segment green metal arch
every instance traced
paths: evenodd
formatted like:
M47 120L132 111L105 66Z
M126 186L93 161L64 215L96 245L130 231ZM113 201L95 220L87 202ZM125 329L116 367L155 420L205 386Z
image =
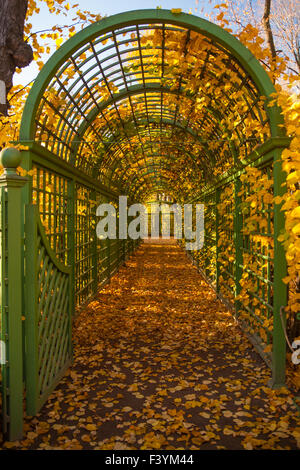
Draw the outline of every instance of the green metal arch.
M192 129L181 126L177 121L175 125L176 130L182 131L188 134L193 138L195 143L200 143L205 151L206 154L210 154L210 158L213 163L214 157L211 150L209 150L206 141L202 141L201 139ZM184 146L180 146L177 144L165 141L160 141L160 143L167 144L168 147L172 147L177 149L188 156L194 159L189 151L186 150ZM161 123L164 129L174 125L172 121L170 120L163 119ZM122 144L122 140L118 141L112 140L107 144L110 146L116 145L121 146ZM108 159L111 163L118 160L118 155L115 155L115 152L113 152L114 156L112 159L111 154ZM149 123L154 123L155 121L149 118ZM142 125L147 123L147 121L141 122L138 123ZM147 145L142 147L146 150ZM112 172L115 167L115 165L113 165ZM151 146L150 142L147 146Z
M127 179L127 189L129 188L133 181L139 179L144 176L143 175L152 173L150 171L142 174L142 170L148 166L139 165L139 173L134 175L134 176L129 179ZM156 163L152 163L151 166L153 168L161 168L165 169L169 171L172 171L172 167L168 166L172 161L173 160L177 160L173 157L168 157L168 161L163 161L160 166ZM122 178L124 174L130 167L130 165L127 165L120 176L116 179L117 183L117 184L121 185ZM149 156L153 159L161 157L161 155L157 154L152 154ZM142 161L143 159L144 158L140 158L136 161ZM192 159L191 155L190 157L189 155L190 159Z
M85 133L91 124L102 110L114 103L115 104L125 98L129 96L136 96L144 93L148 91L152 93L153 92L162 92L184 97L192 100L192 96L172 90L169 87L158 85L154 83L149 83L146 88L141 85L130 87L125 92L125 90L118 94L114 96L114 100L110 99L97 108L96 107L88 113L86 122L84 122L79 126L78 131L79 136L83 137ZM218 122L221 118L217 109L206 107L206 109ZM193 129L187 127L186 131L193 135L201 142L201 138L197 135ZM77 141L75 145L72 141L72 153L76 154L79 144ZM73 140L77 138L75 136Z
M110 32L115 28L141 24L146 25L158 23L179 26L199 33L213 41L217 46L223 47L246 73L260 95L266 98L267 104L271 96L276 91L268 75L253 54L234 37L221 28L203 19L183 13L176 15L166 10L139 10L112 16L92 25L78 33L69 40L51 57L38 76L29 94L23 113L20 132L20 141L25 144L35 140L35 119L40 102L48 85L58 70L79 48L100 35ZM57 155L34 142L30 151L24 154L28 160L24 163L30 168L31 158L35 157L39 164L51 167L53 171L61 170L66 178L72 177L66 195L69 199L69 206L71 216L67 222L71 240L70 263L74 270L76 256L74 232L75 205L77 196L76 187L79 180L81 187L87 187L88 194L107 194L107 198L113 197L115 201L120 192L110 192L116 182L110 180L106 187L90 175L84 173L83 169L75 168ZM273 341L273 385L281 385L284 381L285 353L285 340L281 324L281 307L286 305L287 289L282 280L286 275L286 267L284 251L278 240L278 236L284 225L284 217L279 204L274 204L274 262L273 299L274 328ZM170 193L173 189L172 184L173 179L172 169L150 163L139 167L135 174L126 180L124 185L130 192L132 202L140 200L152 191L165 189ZM262 149L255 150L260 158L268 157L268 163L273 162L274 197L280 196L285 192L284 185L285 177L281 168L281 149L286 143L280 144L278 137L285 136L285 131L280 108L276 106L266 107L272 139L267 140L263 154ZM222 185L226 181L234 181L234 228L235 264L236 268L235 283L237 288L241 277L241 268L243 261L241 254L242 218L238 200L239 182L239 172L235 161L228 175L222 175ZM216 201L222 187L211 180L210 192L212 187L215 191ZM80 127L80 114L81 108L77 107L78 118L76 132ZM26 199L30 199L31 185L27 185ZM202 199L206 197L203 186L199 189ZM198 198L198 189L192 197ZM216 135L221 128L217 127L214 131ZM97 262L97 250L93 255ZM204 182L199 178L199 187ZM180 197L180 189L175 193ZM69 143L66 137L63 143ZM87 111L84 120L89 116ZM188 178L186 171L183 175ZM118 187L117 191L124 189Z
M260 93L270 99L270 95L276 91L268 75L255 57L244 45L233 36L218 26L204 19L184 13L174 14L170 10L154 9L149 10L145 9L117 14L102 20L89 26L71 38L57 50L45 65L39 74L30 92L24 108L20 131L20 140L26 142L34 139L35 115L41 98L46 88L59 66L65 62L71 54L88 41L93 39L101 34L104 34L119 26L126 26L135 25L140 23L153 24L158 22L171 24L188 28L209 38L224 47L231 53L252 79ZM279 107L273 106L267 109L272 137L284 136L284 130L280 125L284 123Z
M201 169L200 165L196 163L194 155L193 155L183 147L173 143L169 143L168 148L170 149L174 149L180 152L184 155L186 159L191 161L191 164L194 169L198 169L199 170ZM110 168L110 172L112 176L114 173L118 168L117 163L115 158L113 166ZM122 169L123 170L121 176L118 178L121 179L123 175L127 170L127 169L131 167L129 162L127 162ZM152 154L152 153L146 155L150 157L151 158L157 158L162 156L163 157L165 155L158 153ZM177 160L176 159L176 158L170 155L166 158L171 161ZM137 162L143 160L143 157L139 156L136 160ZM148 144L148 147L151 148L151 144ZM147 146L144 148L147 149Z

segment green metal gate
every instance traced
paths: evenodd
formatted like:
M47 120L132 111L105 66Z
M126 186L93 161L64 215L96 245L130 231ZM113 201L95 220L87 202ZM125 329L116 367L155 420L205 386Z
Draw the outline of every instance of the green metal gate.
M72 359L72 334L71 329L72 325L72 314L71 310L72 302L71 268L64 265L59 261L50 246L35 205L27 205L26 210L26 223L25 270L26 274L25 283L25 369L27 404L27 413L34 416L39 410L68 368Z
M95 218L96 200L91 205L91 195L82 199L78 197L79 185L76 196L72 193L72 183L56 174L37 168L32 182L17 174L16 168L21 160L21 153L9 147L1 152L1 161L4 166L4 174L0 178L0 229L1 309L0 313L1 367L0 433L6 439L15 440L23 437L24 402L26 405L26 413L31 416L37 414L72 362L72 324L76 301L77 307L89 301L126 260L138 245L140 240L97 240L95 236ZM27 204L29 190L35 203ZM97 197L99 203L100 192Z
M0 358L1 368L1 421L0 432L3 437L12 440L21 438L23 431L23 404L26 397L27 415L35 415L39 410L69 366L72 359L71 326L72 301L71 294L71 268L64 265L59 261L50 246L38 215L37 207L33 205L26 206L25 244L22 234L24 228L21 223L24 213L20 190L26 179L13 175L7 186L3 185L0 189L1 308L0 323L1 354Z

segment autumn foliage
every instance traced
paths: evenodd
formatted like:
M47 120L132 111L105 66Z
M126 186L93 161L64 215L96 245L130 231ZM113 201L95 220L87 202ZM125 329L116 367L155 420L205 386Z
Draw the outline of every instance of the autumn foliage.
M287 389L271 390L267 385L269 370L254 351L230 313L175 243L171 244L143 244L136 253L79 316L74 324L74 363L71 370L61 382L37 417L26 419L24 439L6 444L4 448L50 450L128 450L199 450L244 449L283 450L300 448L300 429L291 394Z
M159 28L150 28L138 37L135 31L125 37L128 47L145 47L148 57L144 62L143 75L138 71L140 59L135 52L128 52L125 73L130 73L136 85L148 80L169 90L164 96L164 109L156 107L153 121L149 126L153 141L163 134L159 125L160 115L166 110L180 117L180 123L202 131L200 140L191 133L185 137L183 153L181 132L173 133L165 126L163 152L159 159L161 177L169 186L174 197L180 202L201 200L201 194L209 184L248 158L251 153L271 136L266 107L276 103L281 107L290 144L282 153L283 169L286 175L284 196L274 199L272 175L268 171L248 166L243 169L239 194L244 223L243 232L253 250L261 254L260 260L273 258L273 220L265 214L274 210L274 204L281 204L285 215L285 228L279 239L284 245L289 275L283 280L289 285L289 296L286 311L291 329L296 322L299 311L300 195L300 132L297 124L300 114L300 105L296 80L286 68L286 61L282 58L274 59L256 29L249 23L237 37L263 65L276 87L273 102L266 104L240 65L233 61L228 51L220 50L214 43L198 33L180 30L164 31ZM102 152L103 157L99 173L101 182L107 184L112 167L116 168L110 185L115 189L141 172L143 151L149 140L147 133L140 135L130 131L132 108L143 118L147 113L147 106L141 98L133 96L120 101L117 110L111 107L104 116L99 114L84 134L76 163L77 168L84 167L86 161L93 169L97 164L96 155ZM70 37L85 24L100 20L100 16L91 14L64 0L44 0L52 15L73 9L77 26L54 27L49 31L34 34L30 20L31 15L39 13L38 1L30 0L25 31L34 50L34 59L41 70L45 55L61 45L65 37ZM263 277L271 266L244 252L243 259L244 268L238 299L241 303L241 318L248 320L250 330L257 331L259 323L260 336L268 346L272 329L272 321L267 310L248 293L257 289L248 271ZM233 278L234 247L232 241L234 226L232 204L234 189L233 184L227 184L218 203L219 216L224 221L217 248L211 245L206 255L208 259L215 255L218 248L218 262L227 268L220 279L220 287L224 297L231 302L236 293ZM51 144L50 137L60 132L63 138L68 129L62 130L61 115L67 115L67 93L49 86L45 92L39 112L36 137L55 153L62 149L59 142ZM30 86L12 88L9 96L10 108L9 117L1 117L0 147L4 147L17 140L22 111ZM113 160L110 153L105 153L105 144L114 147L112 142L93 144L97 137L97 132L107 126L107 121L111 123L110 132L120 132L120 141L126 132L120 129L120 120L128 126L130 138L115 151ZM121 91L113 80L99 82L94 81L93 92L101 105L112 95ZM64 88L71 84L92 50L87 50L78 57L75 65L70 63L62 72L61 78ZM225 29L229 29L224 5L217 16L217 22ZM136 198L143 199L143 191L151 191L143 181L140 188L133 187ZM77 106L89 105L88 98L82 95L78 99ZM255 323L247 310L250 302L258 319ZM129 152L137 157L128 168L126 161ZM162 73L161 43L165 46L164 59L166 66ZM259 297L269 294L261 286L255 294ZM103 37L102 46L107 48L111 39ZM299 372L295 372L295 383L299 385ZM206 265L205 269L212 272L215 267ZM179 97L179 91L184 85L184 95ZM170 161L171 152L176 155L175 161ZM192 155L192 163L188 162L187 154ZM68 161L67 149L63 157ZM299 335L298 326L294 331ZM54 113L53 108L60 112Z

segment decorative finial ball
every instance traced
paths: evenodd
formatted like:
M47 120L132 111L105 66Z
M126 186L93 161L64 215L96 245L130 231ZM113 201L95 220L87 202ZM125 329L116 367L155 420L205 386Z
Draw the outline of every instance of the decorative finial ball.
M20 164L22 159L21 152L17 149L12 147L8 147L3 149L0 153L0 164L5 168L17 168Z

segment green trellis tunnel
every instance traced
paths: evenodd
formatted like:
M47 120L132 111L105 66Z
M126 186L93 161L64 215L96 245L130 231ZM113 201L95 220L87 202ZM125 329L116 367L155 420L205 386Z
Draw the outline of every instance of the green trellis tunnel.
M279 108L267 104L275 90L271 81L257 59L234 37L216 25L192 15L158 9L127 12L106 18L82 30L63 44L44 66L34 83L24 109L19 141L28 149L22 151L22 167L28 172L26 177L17 175L18 158L14 151L3 153L2 160L5 172L1 179L1 218L2 298L1 339L5 345L7 361L2 364L2 418L4 431L12 440L21 436L22 430L24 391L28 415L36 414L72 361L71 325L74 312L85 304L110 278L139 244L138 240L99 240L96 235L96 208L101 201L117 204L119 195L127 195L130 202L144 203L161 193L180 203L205 203L205 241L203 250L190 253L205 277L238 318L242 304L237 298L243 273L243 253L254 249L243 233L243 215L240 206L241 175L247 167L257 167L271 179L273 196L283 194L280 155L289 140L285 137ZM280 308L286 304L287 292L282 279L285 275L285 253L276 239L285 222L278 206L274 205L264 212L274 243L272 257L269 251L253 252L254 256L268 260L260 275L249 272L257 280L256 304L273 323L267 336L273 347L272 357L263 353L264 345L258 327L250 338L272 368L272 387L282 386L285 380L285 340L280 317ZM226 232L235 256L226 262L220 255L219 237ZM226 188L232 188L231 203L224 216L217 210ZM233 222L231 231L223 227L230 216ZM237 104L240 99L238 121L233 128L230 123L237 120ZM255 324L256 319L250 304L249 312ZM253 124L250 132L246 129L250 119Z

